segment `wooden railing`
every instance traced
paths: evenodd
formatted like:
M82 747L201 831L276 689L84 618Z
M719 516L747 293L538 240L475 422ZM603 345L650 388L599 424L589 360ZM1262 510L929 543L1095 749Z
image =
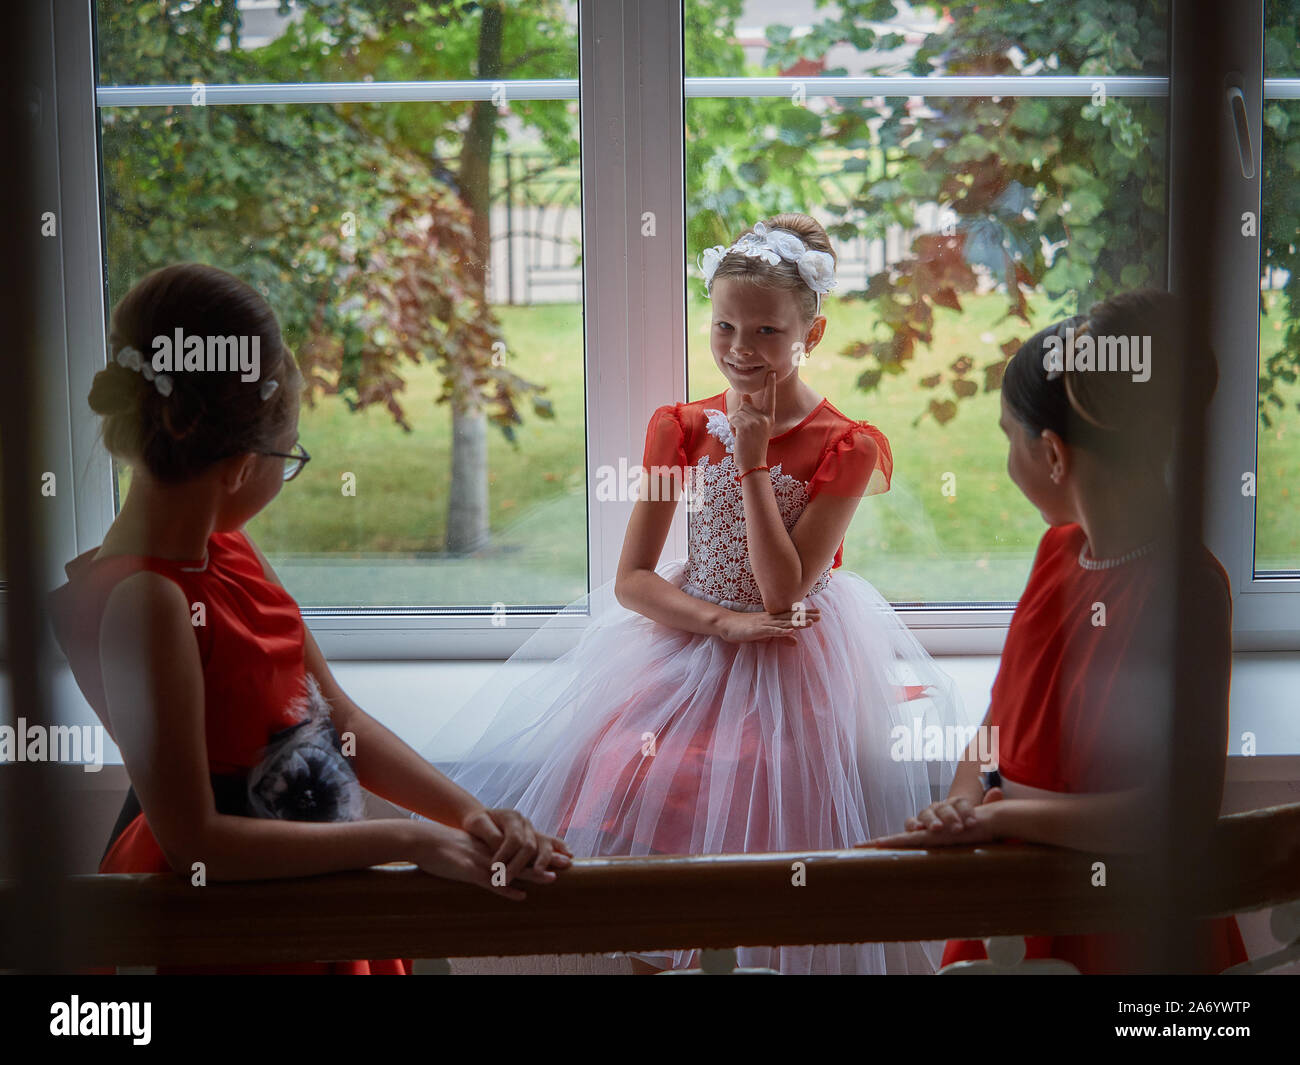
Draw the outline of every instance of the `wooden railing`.
M653 949L912 940L1096 932L1148 923L1155 908L1192 917L1239 913L1300 899L1300 803L1225 817L1219 822L1205 867L1216 872L1213 882L1187 883L1179 900L1155 899L1143 891L1142 867L1132 859L1107 857L1107 888L1093 887L1095 856L1040 846L1005 844L920 851L858 850L806 853L580 860L552 885L530 887L527 902L509 902L476 887L435 879L410 866L387 866L314 878L190 886L188 879L169 875L76 876L64 882L61 906L75 924L68 948L78 966L144 966L398 957L433 958L626 951ZM0 969L15 965L9 945L17 928L16 885L0 883Z

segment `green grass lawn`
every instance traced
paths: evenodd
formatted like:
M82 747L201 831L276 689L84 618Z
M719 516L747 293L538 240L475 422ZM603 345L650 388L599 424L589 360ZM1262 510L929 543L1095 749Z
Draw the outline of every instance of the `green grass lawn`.
M404 434L381 408L354 414L332 396L302 411L301 436L314 461L249 528L304 605L551 604L568 601L586 591L586 532L582 320L579 305L498 308L516 371L547 386L557 416L552 421L529 417L514 448L493 431L490 440L492 546L473 558L442 556L450 442L448 409L435 403L440 381L433 366L410 366L403 403L414 431ZM919 379L968 353L978 368L997 359L1002 341L1032 332L1016 321L1002 321L1005 301L992 295L965 300L963 312L938 311L935 348L921 351L905 375L886 379L875 393L863 393L854 384L864 365L836 353L854 340L876 335L870 306L829 301L827 334L803 370L809 383L849 416L870 421L887 433L896 466L891 492L864 500L846 540L845 565L864 575L893 601L1015 600L1045 524L1005 475L1006 443L997 425L1000 395L985 392L960 403L958 416L945 427L919 416L935 392L920 387ZM1280 568L1300 564L1300 522L1296 522L1290 487L1300 473L1299 429L1293 413L1259 439L1259 566ZM694 296L688 308L689 389L692 400L713 394L725 387L708 354L708 305ZM1073 309L1033 301L1035 329ZM357 496L341 496L342 473L356 473ZM1281 337L1266 317L1263 335L1266 355ZM940 492L945 473L955 474L956 496Z
M492 545L472 558L448 558L443 555L450 448L450 410L436 402L442 382L433 365L411 365L402 371L407 385L400 398L413 431L405 434L380 406L353 413L334 396L302 409L299 434L313 461L249 527L302 605L556 604L570 601L586 592L585 429L581 308L576 303L500 309L512 369L547 386L556 413L552 420L529 417L514 448L496 430L488 430ZM356 497L341 495L343 473L356 474Z
M1273 411L1273 425L1268 429L1258 426L1257 455L1256 538L1256 570L1300 570L1300 501L1297 497L1297 488L1300 484L1300 383L1283 390L1283 398L1289 402L1285 411ZM1284 320L1280 312L1261 317L1261 362L1281 349ZM1278 300L1269 300L1269 307L1276 307Z

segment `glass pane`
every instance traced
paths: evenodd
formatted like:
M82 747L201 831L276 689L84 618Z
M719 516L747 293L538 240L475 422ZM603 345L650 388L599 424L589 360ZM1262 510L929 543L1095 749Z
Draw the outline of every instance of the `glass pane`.
M1014 602L1024 585L1044 521L1006 475L1007 443L998 426L1001 372L1019 344L1041 328L1121 290L1165 283L1165 87L1082 82L1071 95L1036 95L1034 77L1062 75L1166 77L1166 5L1142 2L1111 5L1103 22L1092 7L1004 2L973 5L877 2L841 3L841 16L806 3L799 9L716 0L686 0L685 64L687 77L783 76L793 79L779 95L687 99L688 331L690 398L707 398L726 388L709 352L710 310L694 258L706 247L728 243L753 222L785 210L811 214L826 227L838 256L837 287L823 304L827 333L800 372L849 417L872 422L890 438L896 464L890 493L863 501L846 540L844 560L896 603ZM923 97L818 94L821 76L1020 75L1026 80L1015 96L959 97L939 83Z
M1297 28L1300 24L1300 0L1268 0L1265 7L1265 94L1262 137L1260 384L1260 419L1257 460L1255 570L1256 576L1295 576L1300 574L1300 508L1300 387L1296 372L1300 361L1300 318L1296 313L1300 295L1300 193L1294 177L1300 168L1300 99L1295 98L1300 84L1300 49L1297 45Z
M155 267L187 259L219 266L253 284L267 297L311 386L300 417L300 438L313 460L248 527L303 607L552 607L587 591L585 419L578 138L576 0L509 5L489 16L477 5L402 5L360 0L298 0L281 16L275 4L240 2L238 26L222 20L233 5L150 5L103 0L97 6L101 86L190 85L191 99L178 104L103 106L101 112L109 302ZM283 86L365 82L464 81L463 100L211 104L206 89L226 83ZM515 79L556 80L552 99L515 99Z

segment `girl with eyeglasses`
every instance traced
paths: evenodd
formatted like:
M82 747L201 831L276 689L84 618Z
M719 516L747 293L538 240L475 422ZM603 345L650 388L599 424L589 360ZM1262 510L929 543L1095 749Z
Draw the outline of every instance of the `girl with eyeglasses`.
M102 419L104 443L133 471L129 492L103 543L67 564L68 581L50 596L53 625L81 690L121 752L132 785L98 871L105 873L197 873L210 882L305 876L407 860L433 875L476 884L512 900L524 898L521 883L546 884L571 863L568 850L511 809L490 809L449 780L348 698L333 677L296 604L244 529L310 458L296 439L302 378L267 302L249 285L210 265L179 264L156 271L133 287L112 312L109 364L94 379L88 402ZM156 372L149 360L152 339L179 329L190 337L256 336L261 348L260 380L246 381L232 372ZM410 974L406 959L169 970L160 971ZM363 818L363 787L429 820ZM505 863L505 887L492 873L494 862Z

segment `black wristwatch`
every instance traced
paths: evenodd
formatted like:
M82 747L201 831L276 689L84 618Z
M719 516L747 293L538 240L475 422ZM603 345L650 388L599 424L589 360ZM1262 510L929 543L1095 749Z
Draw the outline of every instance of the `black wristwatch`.
M984 787L985 792L995 787L1002 787L1002 782L1000 776L997 770L990 770L980 774Z

